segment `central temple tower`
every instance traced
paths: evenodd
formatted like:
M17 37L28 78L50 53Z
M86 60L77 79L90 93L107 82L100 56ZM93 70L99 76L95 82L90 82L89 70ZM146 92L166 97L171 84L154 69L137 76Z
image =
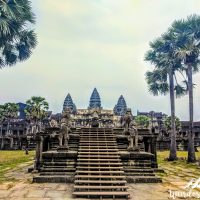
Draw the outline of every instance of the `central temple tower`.
M100 96L96 88L95 87L92 93L90 98L89 107L87 108L91 109L96 108L101 108L101 101Z

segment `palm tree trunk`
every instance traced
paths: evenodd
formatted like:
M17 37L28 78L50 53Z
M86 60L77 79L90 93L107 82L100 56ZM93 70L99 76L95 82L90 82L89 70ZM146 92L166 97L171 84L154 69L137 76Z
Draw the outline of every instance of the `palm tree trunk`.
M187 73L188 77L188 83L189 99L189 115L190 119L189 123L188 140L188 157L187 161L190 162L196 162L195 151L194 144L194 140L193 123L193 113L194 115L193 110L194 110L193 107L193 82L192 69L192 65L190 64L188 64L188 69Z
M174 85L174 78L172 70L170 70L169 75L169 87L170 97L171 113L171 135L170 133L171 139L170 148L170 152L168 160L171 161L177 160L177 154L176 137L176 133L175 116L175 102Z

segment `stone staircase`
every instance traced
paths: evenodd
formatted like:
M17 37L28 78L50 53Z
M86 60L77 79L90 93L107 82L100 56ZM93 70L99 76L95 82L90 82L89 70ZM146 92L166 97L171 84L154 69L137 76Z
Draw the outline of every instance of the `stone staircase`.
M123 168L118 149L115 136L112 129L98 128L83 128L81 133L80 138L76 170L74 190L73 195L77 197L98 198L129 198L129 194L127 191L126 181L126 177L124 173Z

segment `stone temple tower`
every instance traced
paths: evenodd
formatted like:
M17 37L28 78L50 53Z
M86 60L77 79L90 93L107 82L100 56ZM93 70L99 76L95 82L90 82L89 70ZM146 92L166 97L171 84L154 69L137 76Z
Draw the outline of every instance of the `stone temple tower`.
M101 108L101 101L100 96L96 88L95 87L92 93L90 98L89 107L87 108L91 109L96 108Z
M66 108L70 108L73 113L77 112L76 111L76 107L75 104L74 104L70 94L68 93L64 101L63 108L64 111Z
M127 107L126 102L123 96L124 95L121 95L118 100L118 101L113 110L115 115L117 115L121 116L125 114L127 110Z

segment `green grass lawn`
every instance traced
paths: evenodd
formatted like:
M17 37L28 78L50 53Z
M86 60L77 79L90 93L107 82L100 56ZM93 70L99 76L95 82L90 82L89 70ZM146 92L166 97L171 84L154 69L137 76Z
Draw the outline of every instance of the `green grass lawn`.
M158 164L159 168L165 169L169 168L174 169L174 172L177 172L177 176L180 171L181 168L187 169L192 171L190 172L195 175L196 174L200 175L199 174L200 170L200 165L197 163L187 163L187 151L177 151L177 154L178 160L174 161L168 161L165 159L169 157L169 151L159 151L158 153L157 151ZM196 159L199 160L200 160L200 152L196 152ZM167 176L167 174L165 174L159 173L158 175L162 177L165 176Z
M4 181L5 179L4 174L10 170L14 169L15 168L20 164L30 161L34 159L35 151L29 151L29 153L27 156L24 151L20 150L15 150L13 151L0 151L0 182Z
M169 151L158 151L157 154L158 160L158 164L163 164L167 162L169 162L164 160L164 159L168 157L169 157ZM187 158L187 151L177 151L177 156L179 159L179 162L181 158L181 161L186 162ZM199 160L200 158L200 151L195 153L196 155L196 159ZM178 162L178 161L174 161L174 163Z
M26 155L24 151L20 150L16 150L12 151L0 151L0 182L2 182L6 180L5 176L4 176L7 172L16 168L21 164L25 163L29 161L33 161L35 155L35 151L30 151L28 155ZM177 154L178 157L181 158L176 161L170 162L166 160L165 160L169 155L169 151L158 151L157 153L158 159L158 163L159 167L163 168L164 170L166 167L171 168L184 168L191 169L193 173L199 173L200 166L197 164L187 164L187 152L185 151L178 151ZM200 152L196 152L196 156L197 160L200 160ZM165 176L164 174L160 174L161 176Z

